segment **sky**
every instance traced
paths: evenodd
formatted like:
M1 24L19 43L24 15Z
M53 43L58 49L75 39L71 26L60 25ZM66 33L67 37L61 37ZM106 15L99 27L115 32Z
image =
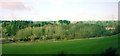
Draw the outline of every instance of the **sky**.
M62 20L79 21L97 20L117 20L118 18L118 4L119 0L0 0L0 20L25 20L42 21L49 21Z

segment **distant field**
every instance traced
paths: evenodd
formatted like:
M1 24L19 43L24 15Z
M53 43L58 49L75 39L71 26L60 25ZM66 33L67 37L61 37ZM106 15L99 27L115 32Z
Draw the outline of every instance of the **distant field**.
M110 47L117 48L118 50L118 39L117 37L119 36L115 35L113 36L103 38L87 39L79 40L67 41L69 40L54 42L53 41L47 42L36 42L28 43L30 42L24 43L15 43L7 44L3 44L3 52L1 53L6 54L56 54L62 52L66 53L67 54L99 54L105 50Z

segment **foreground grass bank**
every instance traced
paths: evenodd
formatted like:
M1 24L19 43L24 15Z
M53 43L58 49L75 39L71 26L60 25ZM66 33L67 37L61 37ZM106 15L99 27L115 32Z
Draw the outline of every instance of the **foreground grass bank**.
M15 43L7 44L3 44L2 53L5 54L57 54L63 52L67 54L99 54L107 49L107 48L112 47L118 49L118 35L115 35L113 36L101 38L89 39L76 40L68 41L68 40L56 42L51 41L49 42L36 42L28 43L30 42L24 43Z

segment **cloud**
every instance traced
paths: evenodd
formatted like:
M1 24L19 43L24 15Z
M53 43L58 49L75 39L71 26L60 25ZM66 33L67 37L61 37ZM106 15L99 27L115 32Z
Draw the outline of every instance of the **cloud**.
M23 0L9 0L11 1L7 0L0 0L0 8L4 9L13 10L30 10L31 8L27 6L26 7L24 3Z

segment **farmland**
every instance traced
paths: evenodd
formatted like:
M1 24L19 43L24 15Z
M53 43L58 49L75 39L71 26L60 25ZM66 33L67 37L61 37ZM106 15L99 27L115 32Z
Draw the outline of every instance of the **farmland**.
M104 38L99 37L101 38L87 39L70 40L58 41L54 42L56 41L42 42L37 42L29 43L31 42L21 43L17 43L3 44L3 54L56 54L62 52L63 52L67 54L99 54L105 50L106 49L110 47L117 48L119 47L117 47L118 45L118 35L113 35L115 36L108 36Z

